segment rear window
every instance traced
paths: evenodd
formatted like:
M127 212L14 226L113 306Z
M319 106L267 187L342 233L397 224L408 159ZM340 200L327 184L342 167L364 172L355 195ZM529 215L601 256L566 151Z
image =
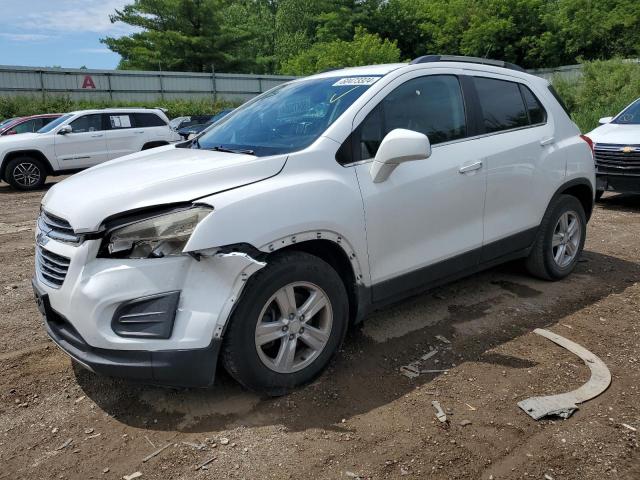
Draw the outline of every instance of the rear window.
M514 82L500 80L496 79L476 77L474 80L478 94L483 116L485 132L489 133L527 126L529 122L528 116L518 84Z
M136 127L150 127L167 126L166 122L160 118L157 114L151 113L132 113L134 121Z

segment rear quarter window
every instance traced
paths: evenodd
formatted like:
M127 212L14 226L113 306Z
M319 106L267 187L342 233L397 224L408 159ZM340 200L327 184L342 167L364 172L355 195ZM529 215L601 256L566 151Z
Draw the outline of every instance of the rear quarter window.
M156 114L152 113L133 113L133 119L136 127L154 127L165 126L168 124Z

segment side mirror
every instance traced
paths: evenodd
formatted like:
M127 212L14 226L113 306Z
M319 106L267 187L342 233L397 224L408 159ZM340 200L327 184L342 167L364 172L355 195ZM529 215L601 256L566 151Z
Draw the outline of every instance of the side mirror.
M399 164L409 161L426 159L431 156L431 146L428 137L424 134L409 130L403 129L395 129L387 134L382 141L370 169L370 174L374 183L379 183L385 181Z
M72 133L72 129L71 125L65 125L59 129L57 133L60 135L65 135L71 133Z
M614 118L610 116L608 117L603 117L599 119L599 123L600 125L604 125L610 123L613 119Z

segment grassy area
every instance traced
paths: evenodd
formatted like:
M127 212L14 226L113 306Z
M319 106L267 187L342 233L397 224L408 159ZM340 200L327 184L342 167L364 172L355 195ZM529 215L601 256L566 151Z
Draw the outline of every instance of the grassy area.
M229 102L214 102L207 100L188 101L184 100L166 100L147 102L100 101L88 100L72 100L68 97L62 96L48 96L44 98L37 96L0 97L0 119L44 113L61 113L77 110L116 107L162 107L168 110L167 114L171 119L178 116L189 115L215 113L223 109L237 106Z
M587 62L583 63L583 76L577 81L566 81L559 77L555 78L553 82L555 87L571 111L573 119L581 129L585 133L598 126L598 118L615 115L631 102L640 97L640 64L621 60Z

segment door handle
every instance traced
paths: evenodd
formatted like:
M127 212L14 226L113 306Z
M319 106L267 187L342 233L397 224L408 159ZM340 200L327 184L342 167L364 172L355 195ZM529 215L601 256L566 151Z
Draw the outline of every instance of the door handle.
M94 138L98 138L103 137L103 134L92 134L91 137Z
M555 140L554 137L550 137L540 141L540 145L542 146L546 146L554 143Z
M460 167L458 171L460 174L464 174L473 171L481 169L483 165L482 161L478 161L478 162Z
M144 133L143 129L142 131L135 131L135 133L140 134Z

